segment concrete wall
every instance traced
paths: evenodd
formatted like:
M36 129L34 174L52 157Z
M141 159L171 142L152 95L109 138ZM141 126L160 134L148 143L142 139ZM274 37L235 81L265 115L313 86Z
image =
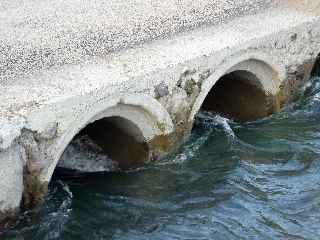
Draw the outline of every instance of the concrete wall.
M190 134L195 116L204 104L210 107L210 95L227 76L231 84L220 84L219 94L213 94L214 103L218 101L214 96L221 95L222 108L228 110L228 92L232 94L233 81L241 82L239 86L243 91L234 92L234 99L244 99L239 108L247 107L248 116L253 119L266 116L280 110L281 106L291 99L295 90L308 80L320 51L320 18L313 4L310 11L300 8L279 4L251 15L236 17L225 23L200 27L194 30L178 34L166 39L161 39L99 57L89 58L82 62L57 66L18 76L14 75L1 86L2 93L0 97L0 167L0 190L0 210L3 219L9 213L16 213L21 203L26 207L31 207L41 202L46 192L48 183L64 152L75 137L88 131L87 126L92 126L100 120L110 121L134 142L146 144L147 157L146 161L154 161L181 145ZM77 170L93 170L93 165L80 158L78 163L59 162L63 166L72 166ZM228 112L236 118L242 118L236 109ZM255 93L260 100L259 104L253 107ZM108 137L108 131L102 131L101 138Z

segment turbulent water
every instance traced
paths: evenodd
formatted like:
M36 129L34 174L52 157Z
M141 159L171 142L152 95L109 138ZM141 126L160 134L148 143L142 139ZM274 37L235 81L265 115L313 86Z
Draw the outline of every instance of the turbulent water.
M35 214L25 213L17 227L4 235L4 239L122 239L135 240L150 239L154 240L195 239L320 239L320 78L316 78L301 93L299 99L280 113L259 121L240 124L216 115L205 113L199 114L191 139L177 152L161 162L133 172L101 175L97 176L76 176L68 177L56 176L51 185L48 199L40 211Z

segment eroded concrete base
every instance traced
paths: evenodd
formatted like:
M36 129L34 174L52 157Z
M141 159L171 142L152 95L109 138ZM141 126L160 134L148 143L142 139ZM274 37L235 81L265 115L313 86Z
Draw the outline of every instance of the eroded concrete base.
M25 169L24 174L23 185L24 189L22 197L21 209L26 210L34 208L41 206L45 199L48 189L48 182L45 182L41 181L40 176L40 172L38 171L33 171L31 172Z
M22 195L24 190L23 185L23 150L20 146L16 144L4 150L0 150L0 226L6 226L11 223L18 212L21 203Z

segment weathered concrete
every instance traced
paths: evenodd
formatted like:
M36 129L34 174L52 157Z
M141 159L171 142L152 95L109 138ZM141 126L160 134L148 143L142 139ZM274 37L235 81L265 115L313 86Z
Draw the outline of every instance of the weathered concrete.
M43 68L84 61L93 56L103 56L112 51L120 49L157 38L162 38L187 29L192 29L202 24L220 23L226 20L257 11L270 5L271 0L239 0L235 1L217 0L184 0L180 1L172 0L154 0L150 1L134 0L124 0L92 1L71 0L67 1L61 0L54 1L46 0L27 0L23 2L16 0L3 0L0 4L0 82L10 81L22 73L30 73Z
M1 35L0 45L4 50L0 58L0 122L0 169L1 181L0 210L4 219L8 212L16 213L22 200L27 208L42 201L48 183L56 167L60 166L83 171L115 170L141 166L144 162L156 160L180 145L190 134L195 116L201 108L212 109L241 120L249 120L263 117L280 110L281 106L292 98L294 90L306 82L318 67L314 68L316 59L320 52L320 25L319 6L306 0L288 2L280 1L202 1L148 1L111 1L109 6L96 5L81 7L75 0L70 2L76 6L70 16L64 15L62 9L68 7L58 1L50 8L45 4L30 0L31 5L15 6L16 1L1 2L0 9L5 14L1 16L0 28L7 33ZM86 158L77 157L71 158L72 147L78 147L79 141L88 143L87 150L93 151L95 162L85 162ZM118 18L122 11L136 13L124 20ZM7 17L23 11L27 13L21 16ZM111 156L117 163L113 165L107 156ZM90 144L92 140L100 146ZM135 44L157 38L142 44ZM130 150L130 155L122 153ZM95 158L104 154L105 158ZM83 136L91 138L84 141Z

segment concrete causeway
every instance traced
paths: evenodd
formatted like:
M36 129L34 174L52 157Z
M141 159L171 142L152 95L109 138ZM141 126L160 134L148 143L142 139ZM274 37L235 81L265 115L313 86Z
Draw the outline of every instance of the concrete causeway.
M240 121L249 121L265 117L280 110L282 106L293 99L295 91L306 83L315 72L320 73L320 2L308 0L293 1L269 0L241 0L237 1L213 0L173 0L87 1L73 0L69 1L29 0L5 0L0 3L0 204L0 226L10 226L21 209L27 209L41 204L46 193L48 184L56 167L88 172L125 170L142 166L146 162L158 160L181 145L190 135L196 114L201 110L214 111ZM75 151L82 149L85 157L78 156Z

